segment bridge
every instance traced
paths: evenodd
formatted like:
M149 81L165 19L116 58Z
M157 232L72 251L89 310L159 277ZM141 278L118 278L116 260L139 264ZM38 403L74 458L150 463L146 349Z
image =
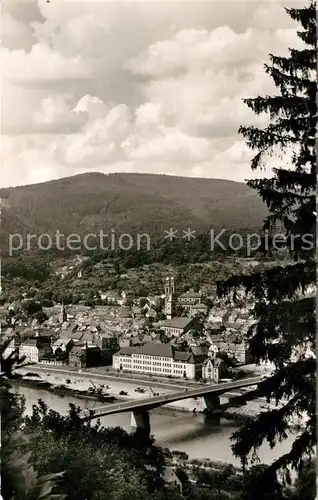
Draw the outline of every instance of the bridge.
M210 385L207 385L192 389L184 389L168 394L113 404L105 405L94 409L92 414L91 410L84 410L82 413L82 419L86 421L118 413L131 412L131 427L150 433L150 422L149 411L155 408L174 402L192 398L203 397L205 401L208 410L212 413L216 413L220 412L220 395L228 393L232 390L255 386L261 382L262 377L254 377L235 381Z

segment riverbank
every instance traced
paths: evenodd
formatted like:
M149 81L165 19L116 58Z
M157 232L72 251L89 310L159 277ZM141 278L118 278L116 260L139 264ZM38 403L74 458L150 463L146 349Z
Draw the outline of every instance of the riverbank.
M24 375L31 373L37 374L38 382L45 383L49 383L50 390L56 392L56 386L61 394L61 385L65 394L76 396L83 398L88 397L104 402L103 396L110 398L105 402L114 402L118 400L125 400L125 401L152 397L155 395L165 395L180 389L180 385L177 383L169 384L165 382L156 382L151 379L151 386L149 382L144 381L129 379L125 377L121 378L117 377L112 378L86 371L64 370L44 366L32 365L32 367L27 367L18 371ZM225 419L243 421L254 416L262 410L259 402L252 402L240 408L227 408L222 415ZM174 411L185 412L191 412L200 414L205 413L206 409L204 398L188 398L190 399L167 404L165 407ZM221 404L227 402L227 398L221 398Z
M128 400L133 399L126 395L120 394L115 396L106 392L104 387L89 387L88 389L69 387L73 383L59 384L57 385L43 380L39 381L31 379L25 378L16 380L15 382L23 386L30 387L35 389L48 391L62 397L76 397L80 399L96 401L103 403L115 403L121 400ZM232 421L234 420L240 423L244 423L245 422L254 415L254 413L243 408L231 408L220 412L220 416L225 419ZM190 411L188 408L178 407L175 403L170 405L171 410L182 412L186 412ZM197 412L200 413L206 414L206 410L204 409ZM197 413L195 408L192 412Z
M60 396L60 397L71 396L84 399L89 400L99 401L103 403L112 403L116 402L117 398L104 392L102 387L101 389L92 387L88 390L84 390L72 388L67 386L63 384L56 385L44 380L35 380L24 377L24 378L15 380L15 382L21 385L41 390L45 390L56 394Z
M92 378L87 380L81 378L79 374L73 374L71 379L67 376L58 376L54 374L39 374L37 370L33 370L37 377L32 377L25 375L32 372L19 371L23 374L23 378L16 381L19 384L55 393L61 396L69 396L98 401L104 403L112 403L118 401L126 401L147 398L157 395L169 394L177 389L177 386L169 389L154 386L145 388L130 383L114 382L110 385L106 384L100 384L101 380ZM186 412L203 413L205 406L204 400L198 398L172 403L164 405L174 411Z
M208 461L224 463L230 463L235 466L240 466L239 460L232 455L230 438L239 427L237 421L222 418L218 421L208 419L201 413L174 410L166 406L163 406L150 411L151 432L158 446L185 453L192 459L208 463ZM13 382L15 392L25 397L25 413L31 416L33 407L41 399L50 408L57 411L62 415L67 415L70 403L85 410L94 410L102 405L98 401L74 396L61 396L50 391L37 389ZM261 462L270 464L272 460L289 451L295 437L291 437L279 444L272 450L267 442L262 445L259 452ZM108 428L120 427L127 432L131 432L131 416L129 412L101 417L101 425Z

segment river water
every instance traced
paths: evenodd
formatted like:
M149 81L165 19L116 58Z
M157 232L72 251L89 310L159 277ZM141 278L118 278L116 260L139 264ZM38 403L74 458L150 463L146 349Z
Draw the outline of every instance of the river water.
M162 407L151 411L150 415L151 425L151 432L155 437L157 445L167 447L171 450L185 451L192 458L207 459L228 462L238 466L240 462L233 457L230 447L230 435L238 428L237 424L222 419L220 425L205 421L204 415L177 411ZM62 414L68 412L70 402L82 408L92 408L100 406L100 402L73 397L62 397L47 391L23 386L16 386L15 390L26 398L26 412L31 413L33 404L40 398L50 407ZM292 443L292 437L279 444L272 451L267 443L262 446L259 452L261 462L269 464L277 457L288 451ZM131 431L130 422L130 413L123 413L100 418L103 426L112 427L119 426L127 431Z

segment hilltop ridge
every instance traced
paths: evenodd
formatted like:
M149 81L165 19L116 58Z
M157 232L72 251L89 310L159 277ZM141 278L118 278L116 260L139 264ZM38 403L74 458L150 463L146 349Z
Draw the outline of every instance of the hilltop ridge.
M32 231L38 233L53 233L58 229L66 234L75 233L82 235L90 231L97 232L101 229L113 229L121 231L146 231L154 233L163 228L183 228L190 227L200 232L212 227L232 229L237 228L259 228L267 212L265 207L257 193L243 183L218 179L192 178L150 174L124 173L107 174L97 173L85 173L43 183L0 189L0 196L6 197L3 213L3 230L22 233Z

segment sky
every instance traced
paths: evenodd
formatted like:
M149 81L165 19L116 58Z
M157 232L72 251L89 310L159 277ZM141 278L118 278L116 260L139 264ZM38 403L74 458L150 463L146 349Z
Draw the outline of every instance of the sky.
M256 2L224 1L134 1L126 2L55 0L25 1L3 0L1 10L1 128L1 186L11 186L41 182L86 172L135 172L229 179L240 181L256 176L250 169L251 152L238 132L239 125L266 125L267 117L255 117L243 102L241 98L273 93L273 83L263 70L269 53L286 55L289 47L299 46L296 34L297 27L282 8L297 2L262 1Z

